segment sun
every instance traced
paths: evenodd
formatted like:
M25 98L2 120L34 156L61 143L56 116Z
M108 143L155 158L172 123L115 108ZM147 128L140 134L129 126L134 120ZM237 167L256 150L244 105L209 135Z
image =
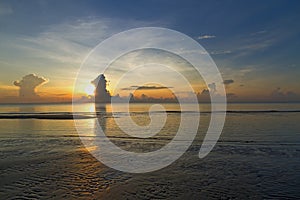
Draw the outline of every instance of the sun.
M94 95L95 88L93 84L92 86L91 84L85 87L85 93L88 95Z

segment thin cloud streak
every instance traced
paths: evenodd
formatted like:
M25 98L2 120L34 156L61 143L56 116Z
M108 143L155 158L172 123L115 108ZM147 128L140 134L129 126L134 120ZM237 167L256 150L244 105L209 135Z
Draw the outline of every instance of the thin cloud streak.
M201 35L203 36L198 36L197 40L198 39L200 40L205 39L209 39L216 38L216 36L214 35Z
M120 89L123 90L156 90L169 89L174 87L157 86L130 86L132 87L122 88Z
M103 19L89 18L82 19L49 26L45 31L38 34L39 35L22 37L18 38L19 43L15 44L15 47L25 50L27 54L37 57L56 62L73 64L77 65L81 63L90 50L104 40L112 35L129 28L149 25L151 23L147 22L134 20L129 20L125 23L121 20L110 19L108 18ZM127 24L125 28L123 24Z
M224 85L229 85L235 82L233 81L235 80L229 79L223 81Z

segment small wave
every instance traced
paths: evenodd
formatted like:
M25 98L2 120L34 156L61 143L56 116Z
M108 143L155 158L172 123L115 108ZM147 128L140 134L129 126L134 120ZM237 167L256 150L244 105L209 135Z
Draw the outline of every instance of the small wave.
M93 113L89 112L78 112L74 113L70 112L46 112L44 113L40 112L38 113L0 113L0 119L54 119L58 120L79 119L87 119L96 118L101 116L106 118L113 117L113 118L118 117L123 114L128 114L127 112L117 112L113 113L109 112L97 112ZM172 110L169 110L165 111L151 111L150 113L154 113L162 114L160 113L175 114L190 114L197 113L206 114L216 113L239 114L247 114L280 113L300 113L300 110L238 110L216 111L188 111ZM147 116L150 112L146 112L142 111L143 112L130 112L129 114L132 115L141 115L146 114Z
M300 112L300 110L246 110L248 111L244 110L228 110L230 111L226 111L226 113L295 113Z
M5 114L3 115L4 114L0 115L0 119L45 119L62 120L70 120L75 118L76 119L86 119L95 118L95 116L83 115L65 114Z
M186 111L174 110L170 110L168 111L154 111L151 113L202 113L206 114L217 113L239 113L243 114L254 113L299 113L300 111L300 110L236 110L218 111L199 111L201 112L193 111Z

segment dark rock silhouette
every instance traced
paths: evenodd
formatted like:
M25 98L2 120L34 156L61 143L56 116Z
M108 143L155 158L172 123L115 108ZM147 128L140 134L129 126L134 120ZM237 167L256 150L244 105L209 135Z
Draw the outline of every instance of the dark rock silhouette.
M106 90L107 85L107 81L104 75L105 74L101 74L94 80L90 82L96 87L95 92L95 102L98 103L110 103L111 101L111 96L107 89Z

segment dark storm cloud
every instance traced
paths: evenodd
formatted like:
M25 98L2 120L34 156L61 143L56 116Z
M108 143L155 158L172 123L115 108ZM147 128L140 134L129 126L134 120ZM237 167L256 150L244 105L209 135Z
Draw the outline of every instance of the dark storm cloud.
M235 82L233 81L235 80L229 79L227 80L225 80L223 81L224 85L229 85Z
M200 94L199 92L197 95L198 101L202 103L203 102L210 102L210 91L207 89L203 89Z
M201 95L209 95L209 90L207 89L203 89L201 93Z

